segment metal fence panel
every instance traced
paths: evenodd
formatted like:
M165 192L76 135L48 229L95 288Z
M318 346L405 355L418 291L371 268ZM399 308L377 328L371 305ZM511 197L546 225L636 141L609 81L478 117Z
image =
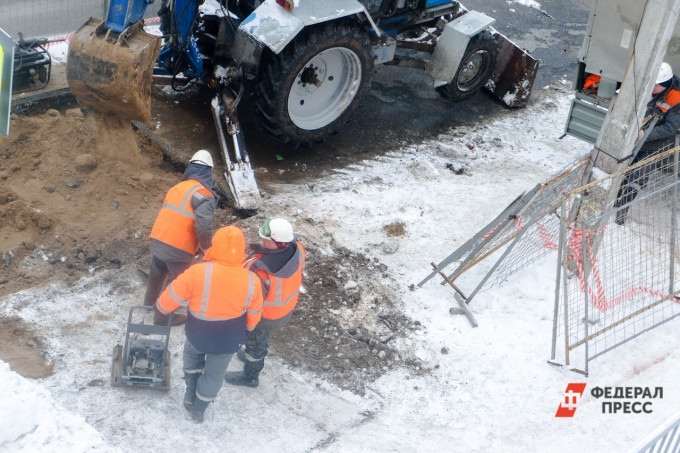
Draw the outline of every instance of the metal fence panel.
M627 453L676 453L680 451L680 412L677 412L656 429L630 449Z
M559 316L553 335L553 345L557 344L557 336L563 336L565 364L571 365L570 361L583 357L582 371L588 373L588 362L616 347L680 315L680 300L678 294L680 278L678 229L680 225L680 209L678 167L676 163L678 148L661 153L634 166L566 194L564 199L561 249L562 261L562 287ZM565 212L578 212L577 220L571 225ZM618 197L613 207L608 196L611 191L618 191ZM619 187L610 187L624 175L624 183Z

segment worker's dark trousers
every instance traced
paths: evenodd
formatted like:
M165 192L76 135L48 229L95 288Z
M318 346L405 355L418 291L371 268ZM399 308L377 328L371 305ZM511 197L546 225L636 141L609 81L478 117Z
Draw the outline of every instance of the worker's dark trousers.
M198 379L196 389L196 398L200 399L207 402L211 402L216 398L224 380L225 373L233 355L229 354L204 353L195 348L187 339L185 342L183 354L183 371L188 374L197 373L202 373Z
M172 282L175 278L188 269L191 265L193 261L163 261L152 255L152 261L146 291L144 298L144 305L153 306L157 300L165 286L165 282Z
M246 333L245 346L246 360L252 362L262 360L266 357L268 350L268 343L271 333L287 325L291 317L292 311L285 316L275 320L262 318L254 330Z
M653 169L649 164L628 172L625 176L620 186L614 206L616 208L620 208L616 214L616 223L620 225L624 225L629 208L628 204L633 202L636 198L641 190L645 189L649 178L649 174ZM645 144L629 165L633 165L658 153L666 147L670 145L670 141L653 141ZM669 163L660 162L661 166Z

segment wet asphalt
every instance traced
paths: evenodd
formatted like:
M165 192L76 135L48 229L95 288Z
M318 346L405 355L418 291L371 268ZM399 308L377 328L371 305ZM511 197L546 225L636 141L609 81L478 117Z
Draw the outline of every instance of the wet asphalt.
M508 112L507 108L485 91L463 102L453 103L442 98L424 82L422 70L386 66L377 68L372 78L371 90L359 107L338 134L330 137L323 143L299 148L279 144L263 133L251 112L251 105L246 101L242 103L239 113L253 167L267 170L256 173L258 180L275 182L294 181L304 176L351 164L359 160L371 158L410 143L417 143L462 126L480 124ZM540 4L524 0L520 3L503 0L471 0L463 3L469 9L475 9L495 18L495 28L541 61L530 102L535 102L542 94L542 88L556 81L570 80L575 70L577 54L582 43L589 15L587 0L573 0L567 1L549 0L541 2L539 8L529 7L524 4ZM209 107L211 93L203 91L198 93L166 95L164 90L156 90L151 128L179 149L192 150L206 148L219 152Z

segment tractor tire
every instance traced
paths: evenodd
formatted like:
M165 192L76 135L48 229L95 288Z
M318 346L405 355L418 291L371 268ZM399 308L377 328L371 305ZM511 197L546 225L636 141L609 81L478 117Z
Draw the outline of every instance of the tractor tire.
M497 42L488 30L484 30L470 39L460 65L451 83L438 87L437 90L442 97L455 102L461 101L470 97L477 93L483 88L487 81L491 76L496 65L499 51Z
M278 142L305 145L322 141L328 136L336 132L355 110L369 89L373 66L373 57L367 35L358 28L344 22L332 22L306 29L278 55L271 54L264 60L254 91L254 107L256 116L265 130Z

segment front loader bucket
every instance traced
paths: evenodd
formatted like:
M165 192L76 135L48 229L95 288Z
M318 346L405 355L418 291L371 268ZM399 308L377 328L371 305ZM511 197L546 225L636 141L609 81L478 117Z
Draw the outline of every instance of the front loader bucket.
M539 61L535 59L527 52L520 48L502 34L494 30L494 37L499 47L499 54L497 63L489 82L493 82L493 85L487 84L487 88L506 105L513 108L526 107L539 66Z
M91 18L71 38L68 51L67 64L67 79L71 90L82 107L95 109L99 112L113 114L125 119L149 122L151 114L151 88L153 69L161 46L161 38L149 34L143 31L141 21L118 34L105 29L102 19Z

